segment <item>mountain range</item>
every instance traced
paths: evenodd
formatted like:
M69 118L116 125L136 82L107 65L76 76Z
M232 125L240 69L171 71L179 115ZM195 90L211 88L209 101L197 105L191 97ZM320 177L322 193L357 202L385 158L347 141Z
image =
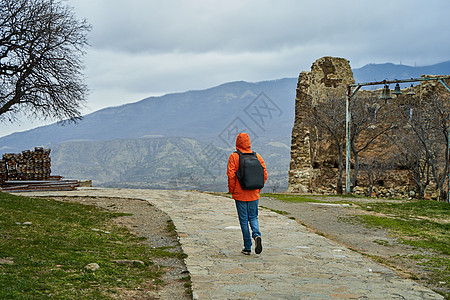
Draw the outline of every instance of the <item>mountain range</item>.
M420 78L420 76L424 74L429 75L450 75L450 61L444 62L428 66L415 67L411 66L403 65L398 65L390 63L378 64L369 64L357 69L353 69L355 81L360 83L364 82L400 79Z
M234 146L225 137L223 131L236 125L247 128L255 136L267 138L278 137L289 138L294 118L294 106L296 79L292 78L252 83L242 81L227 83L210 89L180 93L169 94L159 97L150 97L137 102L115 107L109 107L87 115L79 123L62 126L57 124L39 127L28 131L15 133L0 139L0 152L20 151L38 145L48 147L67 141L105 141L115 139L119 139L159 137L184 137L193 138L208 143L214 141L226 146Z
M271 177L265 188L281 191L286 188L290 157L290 138L294 117L294 107L297 78L284 78L275 80L252 83L242 81L226 83L209 89L169 94L158 97L150 97L137 102L103 109L87 115L79 123L62 126L54 124L16 133L0 138L0 153L19 152L39 145L52 149L52 173L69 178L92 179L95 185L116 187L155 188L172 188L226 191L226 177L225 173L227 157L234 149L234 139L239 131L249 132L253 148L265 158ZM356 83L387 79L400 79L418 77L422 74L450 74L450 61L426 67L414 67L390 64L371 64L353 70Z

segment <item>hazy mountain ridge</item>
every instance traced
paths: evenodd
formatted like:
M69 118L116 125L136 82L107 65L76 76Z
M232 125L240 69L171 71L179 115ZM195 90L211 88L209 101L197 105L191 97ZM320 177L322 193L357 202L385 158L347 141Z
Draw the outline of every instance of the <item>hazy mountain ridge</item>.
M155 135L169 137L178 136L194 138L204 141L214 140L226 127L235 118L262 93L263 93L279 106L282 112L286 112L285 118L274 120L271 127L263 128L269 135L289 137L294 118L293 113L296 79L280 79L278 80L255 83L242 82L232 82L204 90L164 95L160 97L150 97L137 102L115 107L109 107L87 115L77 124L69 124L65 126L54 124L23 132L14 133L0 139L0 152L4 152L2 147L7 146L9 151L20 151L31 148L37 145L49 147L66 141L77 140L102 141L124 138L138 138Z
M361 83L366 82L388 80L401 79L420 78L420 76L424 74L429 75L450 75L450 61L444 62L428 66L415 67L411 66L403 65L398 65L390 63L378 64L369 64L359 68L353 70L355 81Z

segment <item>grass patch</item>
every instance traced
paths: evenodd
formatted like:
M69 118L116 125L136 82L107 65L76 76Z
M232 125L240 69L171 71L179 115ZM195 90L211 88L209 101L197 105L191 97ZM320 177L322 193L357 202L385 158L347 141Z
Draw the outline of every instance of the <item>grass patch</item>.
M260 195L263 197L274 198L281 201L289 203L329 203L330 201L316 199L319 198L328 198L332 197L347 198L357 198L357 196L351 195L313 195L309 196L303 195L276 194L265 193ZM333 204L352 204L351 199L347 200L340 200L332 201Z
M409 245L417 249L421 249L425 250L423 255L417 256L409 256L409 259L413 259L419 265L423 266L430 275L426 277L428 282L437 285L443 282L450 282L450 208L450 204L441 202L426 200L412 200L397 203L383 202L379 202L361 205L363 209L383 214L385 216L375 215L367 215L355 216L356 220L370 226L384 228L395 234L402 243ZM447 293L446 297L450 297Z
M127 230L116 225L111 221L122 214L101 211L94 206L60 202L48 199L32 198L0 193L0 234L2 241L0 249L0 299L38 299L49 298L72 299L78 298L87 299L106 299L122 288L135 288L142 284L160 284L161 269L152 263L152 256L168 256L181 255L162 250L156 254L148 247L142 244L142 239L132 234ZM146 265L118 265L111 260L142 260ZM88 263L97 263L101 268L96 271L90 271L84 268Z
M271 211L282 215L286 215L290 214L289 212L278 210L262 206L261 206L262 208L267 209Z
M389 246L389 242L388 241L379 239L380 240L374 240L373 242L380 245L385 246Z
M261 194L262 197L269 197L286 202L295 203L303 203L307 202L312 203L323 203L324 201L317 200L309 197L308 196L298 195L277 194L276 194Z
M359 219L370 226L386 228L396 233L401 236L404 243L417 247L431 249L446 255L450 255L450 222L448 222L450 217L450 204L440 202L425 200L418 200L399 203L385 203L381 202L373 203L362 207L369 211L374 211L386 215L385 217L369 215L358 216Z
M422 217L433 218L437 219L448 220L450 216L450 204L442 202L427 200L408 200L410 201L394 202L396 203L382 201L368 204L362 207L368 210L371 210L387 214L394 214L400 217L406 218L415 217L413 218Z
M191 277L192 276L188 275L184 277L183 277L179 280L184 281L185 281L184 286L186 290L186 292L188 295L192 295L193 292L192 289Z

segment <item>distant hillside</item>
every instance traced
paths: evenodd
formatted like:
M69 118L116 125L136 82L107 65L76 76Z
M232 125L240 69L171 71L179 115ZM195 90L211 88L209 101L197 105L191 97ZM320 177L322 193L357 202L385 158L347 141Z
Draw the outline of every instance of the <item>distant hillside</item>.
M145 188L176 189L191 189L215 191L227 191L226 167L228 156L232 152L187 138L149 138L145 139L129 139L98 142L67 142L54 146L52 150L52 171L56 174L62 174L68 178L83 179L92 179L95 186ZM288 146L280 143L273 142L261 147L257 143L252 147L265 158L270 177L266 185L266 189L272 190L277 187L276 191L284 191L287 187L287 173L290 150Z
M450 61L445 62L429 66L418 67L414 67L405 65L398 65L390 63L380 64L369 64L363 67L359 68L353 70L354 77L356 82L361 82L381 81L386 79L390 80L399 79L420 78L421 74L434 75L450 75Z

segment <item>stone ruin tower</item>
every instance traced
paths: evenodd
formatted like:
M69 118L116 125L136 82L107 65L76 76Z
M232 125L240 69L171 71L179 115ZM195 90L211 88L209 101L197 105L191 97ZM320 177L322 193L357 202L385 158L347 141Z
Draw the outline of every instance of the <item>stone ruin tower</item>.
M345 100L346 90L348 85L354 83L353 74L349 61L343 58L329 57L322 57L314 62L311 67L311 71L304 71L300 73L296 90L295 109L295 119L292 132L291 151L291 160L290 164L288 192L292 192L305 193L310 192L316 180L323 177L323 169L314 168L314 157L323 156L325 152L334 153L333 145L317 145L311 133L310 127L305 122L307 115L316 101L323 101L328 98L325 96L329 94L341 95Z

